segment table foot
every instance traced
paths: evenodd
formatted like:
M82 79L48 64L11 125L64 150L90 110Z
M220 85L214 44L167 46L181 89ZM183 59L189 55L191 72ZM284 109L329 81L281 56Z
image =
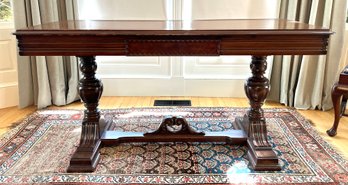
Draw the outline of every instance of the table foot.
M249 137L248 136L247 143L248 151L247 156L249 160L251 168L258 171L278 171L282 169L279 164L278 157L272 149L271 145L267 142L267 136L264 129L266 125L264 121L254 121L251 123L247 114L243 117L236 118L235 123L244 129L245 133L247 133Z
M70 164L67 170L67 172L93 172L95 169L100 159L100 155L99 150L101 146L101 141L100 139L95 142L90 142L80 143L80 144L70 160ZM111 120L104 120L102 117L99 122L99 125L100 135L103 135L109 128L112 122ZM99 129L90 129L96 131ZM81 141L86 141L86 139L85 139Z
M247 141L248 151L247 156L249 160L250 166L253 169L257 171L277 171L281 170L281 168L279 164L278 157L271 147L255 147L250 139Z
M70 164L67 170L68 173L75 172L93 172L95 169L100 159L100 155L99 151L100 145L100 141L93 146L79 146L76 151L72 157L70 161Z

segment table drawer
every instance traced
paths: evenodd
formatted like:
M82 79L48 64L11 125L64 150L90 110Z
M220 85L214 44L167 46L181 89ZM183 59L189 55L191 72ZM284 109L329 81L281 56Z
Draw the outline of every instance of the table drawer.
M126 52L128 56L152 56L156 55L161 56L218 56L220 48L220 40L209 40L205 39L199 40L165 40L161 39L155 40L136 39L134 40L128 40L127 45Z

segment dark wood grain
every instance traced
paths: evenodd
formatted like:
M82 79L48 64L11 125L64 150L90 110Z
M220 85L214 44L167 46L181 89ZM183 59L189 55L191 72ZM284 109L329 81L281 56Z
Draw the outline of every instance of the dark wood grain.
M97 67L95 57L91 56L89 57L79 57L80 61L80 71L82 72L83 76L79 83L79 92L80 96L84 103L86 109L84 112L84 117L82 121L82 129L79 147L77 149L71 158L69 167L67 171L70 172L90 172L94 171L99 161L100 156L99 149L101 144L100 139L101 132L102 134L107 127L105 121L101 117L100 112L98 108L100 98L103 90L103 86L100 80L96 78L95 74Z
M104 146L113 146L117 145L121 143L134 142L225 142L226 144L241 145L245 145L247 142L247 136L243 130L228 130L230 131L210 132L206 132L205 135L165 135L167 136L162 135L146 136L144 138L144 133L140 132L133 132L111 131L106 131L102 136L101 140Z
M131 31L140 31L147 34L156 35L173 35L168 33L173 31L184 33L184 35L194 35L197 33L206 33L220 35L226 31L230 31L232 30L244 34L244 30L253 31L249 33L258 35L264 31L273 32L284 31L277 34L280 34L296 31L298 34L312 32L315 34L323 34L330 31L322 27L299 22L279 19L220 19L218 20L194 20L192 21L170 20L96 20L98 21L90 20L85 21L81 20L64 21L47 23L16 30L18 32L25 31L32 31L38 33L35 31L52 31L59 32L63 31L65 32L69 31L81 33L87 31L92 34L97 33L101 31L106 32L106 31L125 35L130 35L135 34Z
M295 53L303 55L315 55L326 54L328 42L328 35L300 35L296 34L280 35L270 33L267 35L243 35L239 34L235 35L232 31L229 35L213 36L210 35L206 36L196 35L198 36L147 36L139 36L135 33L138 36L117 36L105 33L101 35L69 34L71 35L52 34L48 34L38 37L34 35L17 35L19 51L20 55L35 55L58 56L86 56L109 55L121 56L145 54L143 55L179 56L205 56L228 55L286 55ZM144 43L160 46L157 50L164 48L172 48L166 52L153 50L151 53L148 48L141 47L142 53L136 47ZM198 50L189 47L196 46L201 41L206 41L205 44L200 45ZM188 51L183 48L190 48ZM178 48L173 51L173 47ZM180 51L177 49L183 47Z
M245 92L249 100L250 108L247 113L243 118L237 118L236 121L240 126L241 124L248 136L248 145L247 145L249 149L247 155L249 159L251 165L253 169L258 170L280 170L281 168L276 153L273 151L271 146L268 141L267 136L266 119L265 121L264 113L262 107L267 96L269 92L270 86L269 80L264 76L265 72L267 68L266 56L253 56L250 66L252 73L252 77L248 78L245 84Z
M51 23L36 26L18 30L15 33L18 39L19 53L22 55L48 55L53 56L57 55L76 56L117 55L136 55L191 56L195 55L199 56L232 55L279 55L296 54L309 55L326 54L329 35L332 33L327 29L292 21L278 20L217 20L184 22L186 21L71 21ZM135 47L146 42L153 45L161 43L159 47L152 47L158 50L161 48L169 48L166 52L153 50L150 53L146 47L140 47L141 52ZM209 41L201 45L196 44L202 41ZM193 45L200 48L193 49Z
M157 56L155 55L162 56L196 56L200 55L207 56L205 55L214 56L218 56L220 51L220 40L202 39L184 39L179 39L141 39L127 40L127 46L126 55L129 56Z
M333 33L328 29L293 21L268 19L264 20L254 20L212 20L190 21L67 21L44 24L17 30L15 34L18 40L19 55L32 56L78 56L81 60L81 70L84 75L80 82L80 94L86 108L84 120L82 122L82 131L80 145L71 160L68 172L76 172L93 171L99 160L99 148L106 145L115 145L122 142L152 142L163 141L167 142L186 141L211 141L226 142L230 144L243 144L249 146L248 156L252 168L256 170L280 170L278 159L267 139L267 132L266 121L263 114L262 106L269 90L269 80L263 75L267 67L266 57L270 55L326 55L329 37ZM253 55L251 65L252 76L246 82L245 91L250 103L250 108L247 114L242 118L237 118L233 124L236 130L224 132L208 132L204 134L194 132L186 121L179 121L185 129L179 130L177 134L161 130L166 127L166 120L163 121L159 130L152 134L128 133L108 131L110 122L106 122L102 119L98 109L98 104L102 91L102 83L95 76L97 66L94 57L100 55L143 56L205 56L228 55ZM335 123L329 134L335 134L338 123ZM170 124L179 124L173 118L169 120Z

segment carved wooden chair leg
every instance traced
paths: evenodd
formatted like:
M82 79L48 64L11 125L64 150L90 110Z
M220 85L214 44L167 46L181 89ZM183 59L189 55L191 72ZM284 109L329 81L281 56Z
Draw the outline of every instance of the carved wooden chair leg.
M347 96L345 95L343 95L342 98L340 112L340 116L346 116L345 112L347 103Z
M337 134L337 130L339 122L340 119L345 108L344 109L341 105L340 107L341 96L342 98L342 92L338 89L339 85L337 84L335 84L332 89L332 91L331 95L334 108L334 122L332 128L331 127L328 131L327 129L327 134L332 137L336 135Z

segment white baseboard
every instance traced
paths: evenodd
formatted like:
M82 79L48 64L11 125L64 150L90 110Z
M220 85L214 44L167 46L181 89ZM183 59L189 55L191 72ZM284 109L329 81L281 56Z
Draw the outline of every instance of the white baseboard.
M18 84L16 83L10 83L6 84L0 84L0 108L3 108L17 106L18 104Z

